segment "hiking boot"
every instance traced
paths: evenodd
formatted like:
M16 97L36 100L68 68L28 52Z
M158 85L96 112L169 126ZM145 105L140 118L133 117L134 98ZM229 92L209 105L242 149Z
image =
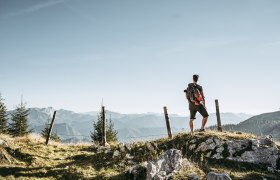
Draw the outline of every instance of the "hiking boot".
M199 132L205 132L205 129L200 129Z

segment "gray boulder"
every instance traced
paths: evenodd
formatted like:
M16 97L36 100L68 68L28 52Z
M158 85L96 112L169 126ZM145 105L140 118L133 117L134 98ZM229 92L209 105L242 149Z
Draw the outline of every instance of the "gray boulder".
M278 152L279 151L274 142L268 142L268 140L267 140L248 139L250 140L246 140L232 141L228 142L228 150L230 154L230 155L227 159L236 161L241 162L247 162L257 164L262 164L267 166L270 167L276 168L277 161L278 157L279 157Z
M171 176L169 175L180 170L183 166L183 160L181 150L171 149L167 151L160 157L160 159L155 162L148 162L147 169L147 180L158 179L158 180L163 179L168 179L166 178ZM185 160L184 160L184 164L190 164L185 162L187 161Z
M197 174L193 173L192 175L191 173L188 177L188 180L200 180L200 178Z
M211 173L208 173L206 180L231 180L231 179L227 174L223 173L219 174L214 172L209 172Z
M160 171L164 171L168 174L172 173L175 170L180 170L182 167L183 158L182 160L182 154L180 150L173 149L169 149L171 150L166 151L162 156L156 163Z

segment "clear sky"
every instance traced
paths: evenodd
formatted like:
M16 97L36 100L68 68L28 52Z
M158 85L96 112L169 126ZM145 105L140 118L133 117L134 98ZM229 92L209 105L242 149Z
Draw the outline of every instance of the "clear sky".
M14 108L20 101L21 94L29 107L47 107L51 106L57 109L63 108L80 112L99 110L102 98L107 109L123 113L163 112L162 106L168 106L169 112L188 116L188 106L183 91L191 80L194 73L198 73L200 77L200 84L204 87L209 112L215 112L214 100L219 99L221 112L241 112L255 114L279 110L280 106L280 86L279 82L280 72L280 0L274 0L136 0L0 0L0 91L9 109Z

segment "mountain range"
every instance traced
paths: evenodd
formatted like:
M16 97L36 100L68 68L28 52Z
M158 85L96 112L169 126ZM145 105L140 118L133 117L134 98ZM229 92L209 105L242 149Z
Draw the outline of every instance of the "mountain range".
M138 140L149 140L161 137L167 136L166 125L164 114L151 113L135 114L123 114L106 110L106 120L111 118L114 124L114 128L118 131L118 139L122 142L128 142ZM61 138L63 142L70 142L91 141L90 136L91 131L93 131L93 122L96 122L98 118L99 112L95 111L84 113L77 113L67 110L61 109L57 111L53 129L53 132L58 134ZM47 108L30 108L28 120L29 127L36 133L40 133L46 123L50 123L54 110L51 106ZM189 131L188 122L190 117L186 117L173 114L169 116L173 133L176 133L184 131ZM242 113L221 113L222 124L237 124L253 116ZM207 126L212 126L216 124L216 114L210 114ZM197 119L195 122L195 128L199 128L201 124L201 116L197 114ZM13 112L9 110L9 114Z

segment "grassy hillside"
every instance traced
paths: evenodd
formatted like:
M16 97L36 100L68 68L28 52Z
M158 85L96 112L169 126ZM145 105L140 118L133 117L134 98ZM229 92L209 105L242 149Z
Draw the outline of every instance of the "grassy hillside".
M39 137L33 136L18 138L14 138L4 135L0 135L0 140L5 143L0 144L0 179L32 179L36 178L47 179L131 179L131 177L127 172L130 166L142 163L146 161L156 160L164 151L171 148L175 148L181 150L192 163L194 165L177 173L174 179L185 179L190 174L194 172L204 179L206 173L211 171L220 172L226 172L234 179L261 179L261 177L265 177L269 179L276 179L280 177L276 174L273 174L261 168L255 167L251 169L242 164L235 166L231 166L228 164L207 162L187 153L186 150L186 142L194 138L201 142L210 137L217 137L226 140L235 140L253 138L255 136L251 134L221 133L210 131L206 133L195 133L194 135L186 134L179 134L171 140L163 138L152 142L139 142L125 145L117 144L112 144L108 147L99 147L88 144L83 144L69 145L52 142L47 146L44 144L44 140ZM121 153L117 156L114 155L117 150ZM129 157L128 153L134 158Z
M266 113L252 117L247 120L240 123L236 125L225 125L223 128L226 130L243 131L241 132L253 133L259 136L273 135L271 136L275 137L273 138L280 139L280 111L278 111L276 112Z

